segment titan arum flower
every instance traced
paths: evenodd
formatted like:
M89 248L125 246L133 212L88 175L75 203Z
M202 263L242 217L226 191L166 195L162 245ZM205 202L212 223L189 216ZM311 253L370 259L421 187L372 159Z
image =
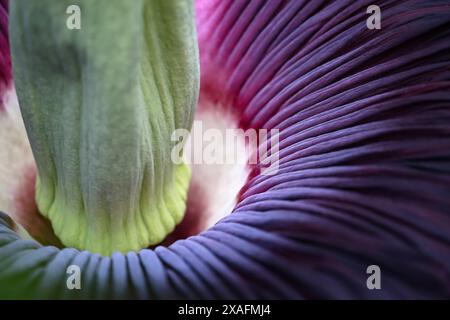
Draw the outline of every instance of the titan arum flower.
M10 1L8 38L8 1L0 0L0 209L6 213L0 216L0 297L45 298L450 298L450 18L448 1L378 1L383 16L381 30L368 30L366 9L373 1L198 0L194 3L180 0ZM190 129L194 116L216 127L280 130L279 169L276 175L261 175L260 165L228 168L176 165L170 159L172 131L179 128ZM78 4L82 11L82 30L70 30L65 27L65 10L69 4ZM378 265L382 273L382 290L367 290L367 267L371 265ZM82 290L66 289L67 269L72 264L82 270ZM224 203L233 203L230 215Z

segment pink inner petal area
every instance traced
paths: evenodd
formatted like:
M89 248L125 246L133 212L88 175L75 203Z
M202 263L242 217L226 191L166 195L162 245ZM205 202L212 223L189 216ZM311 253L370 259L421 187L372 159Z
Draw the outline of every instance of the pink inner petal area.
M221 105L206 104L209 100L202 99L199 103L189 142L185 147L184 151L187 156L191 169L192 175L189 190L186 215L181 223L167 239L163 244L168 245L174 241L198 234L207 229L231 212L237 203L240 191L247 181L250 171L248 160L250 153L243 136L238 134L237 120L235 115ZM210 129L220 133L220 141L209 142L204 139ZM206 158L207 150L213 145L218 154L225 155L210 159ZM234 140L227 138L227 134L231 134ZM225 156L232 160L227 162Z
M36 167L20 113L14 88L9 88L3 98L5 108L0 114L0 151L0 210L6 212L33 237L41 243L61 246L60 242L54 235L50 224L48 220L41 216L36 207L35 198L35 185Z

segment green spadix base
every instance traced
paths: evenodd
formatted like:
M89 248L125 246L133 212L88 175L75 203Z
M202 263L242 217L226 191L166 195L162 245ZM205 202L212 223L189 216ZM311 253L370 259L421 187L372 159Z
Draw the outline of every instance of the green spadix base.
M190 172L185 165L177 165L171 159L171 151L177 142L171 139L175 129L190 129L197 101L199 86L199 68L193 4L191 0L77 0L41 0L37 1L15 0L10 2L10 26L13 67L16 89L22 114L38 169L38 176L36 200L41 214L49 218L57 235L64 245L107 255L117 251L137 250L159 242L180 222L184 213ZM75 4L79 6L80 29L67 28L66 19L73 19L66 9Z
M102 207L87 209L79 205L81 202L69 196L71 202L67 204L68 198L59 191L64 189L56 187L54 197L48 194L48 190L42 187L38 179L36 198L39 210L51 220L55 234L59 235L61 241L67 246L85 250L106 255L110 255L116 251L124 253L131 250L136 251L142 248L159 243L166 237L183 218L186 207L186 200L190 174L190 168L184 164L177 166L174 170L172 180L167 182L159 195L153 195L151 190L145 187L130 196L131 202L110 201L115 205L108 208ZM86 212L94 212L95 216L90 218L86 214ZM144 180L149 178L142 175L142 183L147 184ZM113 198L115 194L108 194Z

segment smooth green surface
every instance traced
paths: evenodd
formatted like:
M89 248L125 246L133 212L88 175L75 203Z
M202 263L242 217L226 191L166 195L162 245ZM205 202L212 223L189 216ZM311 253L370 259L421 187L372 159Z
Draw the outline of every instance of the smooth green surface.
M38 168L38 176L36 200L41 213L49 218L57 235L65 245L107 255L120 251L136 250L161 241L183 217L190 173L186 165L177 166L171 162L170 152L174 144L169 137L176 128L190 128L197 100L199 81L198 52L192 1L176 0L82 0L74 1L58 0L15 0L10 2L10 27L13 67L16 88L22 113ZM81 30L68 30L66 8L73 3L81 7Z

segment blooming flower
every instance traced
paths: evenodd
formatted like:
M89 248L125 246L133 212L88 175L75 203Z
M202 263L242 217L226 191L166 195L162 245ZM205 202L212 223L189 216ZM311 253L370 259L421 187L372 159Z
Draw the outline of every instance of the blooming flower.
M68 4L61 0L53 7L16 1L11 7L10 50L7 39L7 1L0 0L0 133L0 206L36 240L25 240L9 216L0 216L0 297L43 298L387 298L448 297L450 293L450 44L448 2L444 1L380 1L382 29L369 30L366 25L368 1L266 1L198 0L195 4L197 38L193 26L193 9L188 1L137 1L126 5L119 1L98 2L90 6L80 34L57 27L56 11ZM259 165L243 168L236 177L227 171L225 187L235 180L244 181L230 197L238 199L231 212L213 225L194 230L192 219L211 216L221 185L219 179L202 179L205 168L193 168L186 208L185 200L190 173L187 167L176 168L168 159L170 130L191 125L194 107L198 117L216 113L237 128L279 129L279 169L275 175L261 175ZM81 291L66 289L66 270L69 265L78 265L83 273ZM383 290L367 290L366 267L377 264L382 271ZM18 114L16 91L33 151L34 161ZM174 242L157 246L182 219L181 224L172 236ZM12 82L9 50L12 54L14 77ZM36 199L34 186L36 171L38 175ZM200 78L199 103L195 105ZM177 232L188 226L182 238Z

